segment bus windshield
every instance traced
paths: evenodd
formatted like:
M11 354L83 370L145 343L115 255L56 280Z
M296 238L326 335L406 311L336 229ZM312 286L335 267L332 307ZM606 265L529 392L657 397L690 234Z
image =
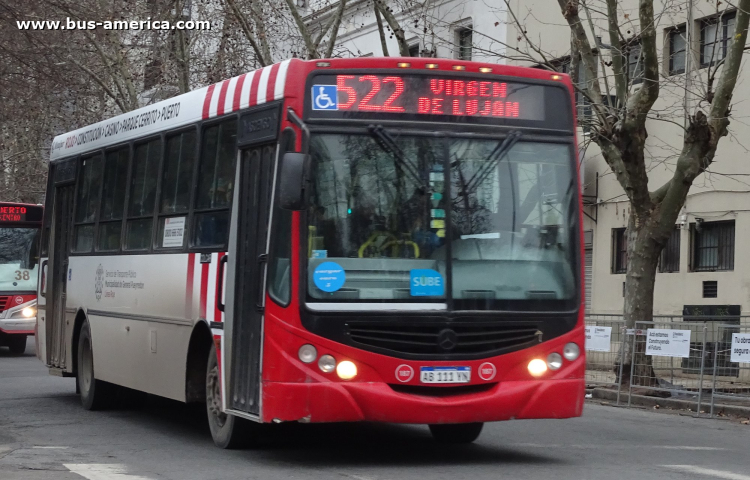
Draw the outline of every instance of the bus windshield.
M12 292L35 291L37 286L37 250L39 229L31 227L0 227L0 293Z
M455 309L559 310L576 308L577 192L570 144L527 141L518 134L493 139L406 135L397 135L371 129L371 135L318 134L311 138L312 169L310 206L307 214L308 302L425 302L451 305Z

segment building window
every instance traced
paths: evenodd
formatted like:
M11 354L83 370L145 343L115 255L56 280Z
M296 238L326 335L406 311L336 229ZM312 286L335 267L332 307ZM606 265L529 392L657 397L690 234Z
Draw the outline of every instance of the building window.
M684 25L679 27L674 28L669 31L669 74L671 75L680 74L685 72L686 58L686 26Z
M660 255L659 267L659 271L663 273L668 273L679 272L680 256L680 228L675 228L672 232L667 242Z
M409 45L409 56L412 57L419 57L420 55L420 47L419 42L415 44Z
M728 47L731 43L735 27L735 12L732 12L706 19L701 22L700 62L702 67L706 67L725 58Z
M594 118L591 104L585 96L580 91L576 90L575 94L575 98L577 109L578 122L584 133L589 133ZM571 75L571 57L567 56L552 61L551 64L559 72ZM588 82L588 77L586 73L586 69L582 61L578 61L577 84L584 88ZM598 70L599 60L595 53L594 60L594 64L596 69L595 76L598 75ZM603 97L606 102L610 101L608 96ZM610 102L613 105L617 102Z
M733 220L725 222L716 222L693 224L693 244L694 248L693 265L693 271L729 271L734 269L734 244L735 224Z
M640 42L624 46L624 51L627 59L628 71L628 79L634 84L641 83L643 78L643 59L641 55L642 49Z
M457 55L459 60L472 61L472 45L473 29L470 27L463 27L456 31L458 50Z
M613 248L612 273L618 274L621 273L626 273L627 269L627 245L626 228L618 228L613 230L613 240L612 244Z

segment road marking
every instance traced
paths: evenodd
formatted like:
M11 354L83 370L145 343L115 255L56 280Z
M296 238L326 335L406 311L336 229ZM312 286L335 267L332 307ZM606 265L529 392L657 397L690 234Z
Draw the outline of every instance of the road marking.
M716 451L727 450L724 448L700 446L678 445L674 446L656 445L642 445L619 445L616 447L620 449L625 448L642 448L655 449L678 450L709 451ZM571 445L555 444L521 443L514 445L518 447L539 448L545 448L550 449L554 448L577 449L598 449L605 448L609 449L613 445L589 444L573 444Z
M89 480L153 480L151 478L135 475L131 475L127 474L125 465L119 464L63 464L68 470Z
M70 447L64 446L34 446L33 449L67 449Z
M730 480L750 480L750 476L738 474L731 472L706 468L690 465L662 465L663 468L701 475Z

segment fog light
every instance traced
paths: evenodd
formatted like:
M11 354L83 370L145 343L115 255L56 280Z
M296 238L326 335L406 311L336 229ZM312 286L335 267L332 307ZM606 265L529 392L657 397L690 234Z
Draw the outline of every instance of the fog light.
M548 355L547 360L547 365L551 370L555 370L559 369L562 365L563 361L562 356L558 353L555 352Z
M336 368L336 362L334 357L330 355L324 355L319 358L318 365L321 371L325 373L329 373L333 372Z
M314 346L309 344L305 344L299 348L298 355L300 361L307 364L312 363L316 359L317 355L317 351Z
M36 310L32 307L25 307L22 311L22 315L27 318L33 317L36 314Z
M571 342L571 343L566 344L563 350L563 354L564 358L570 361L576 360L580 354L580 349L576 343Z
M532 376L540 376L547 371L547 366L546 362L540 359L532 359L528 365L528 369Z
M354 378L357 374L357 367L353 362L349 361L342 361L337 365L336 370L337 374L340 378L344 380L348 380Z

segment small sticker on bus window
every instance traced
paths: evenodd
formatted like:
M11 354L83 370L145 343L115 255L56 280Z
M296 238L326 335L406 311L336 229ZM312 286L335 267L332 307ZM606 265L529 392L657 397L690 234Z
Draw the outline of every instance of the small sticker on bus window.
M314 284L322 291L330 293L337 291L343 287L346 277L344 269L338 264L334 262L323 262L314 269L313 276Z
M445 218L445 210L443 209L431 209L431 217L434 218Z
M311 258L327 258L327 254L328 254L327 250L312 250L312 254Z
M170 218L166 218L165 221L162 247L182 247L183 245L185 221L185 217L174 217Z
M412 269L410 272L410 292L411 296L440 296L444 295L444 283L442 275L437 271L430 269Z
M430 228L435 229L444 229L445 227L445 220L431 220L430 224Z

